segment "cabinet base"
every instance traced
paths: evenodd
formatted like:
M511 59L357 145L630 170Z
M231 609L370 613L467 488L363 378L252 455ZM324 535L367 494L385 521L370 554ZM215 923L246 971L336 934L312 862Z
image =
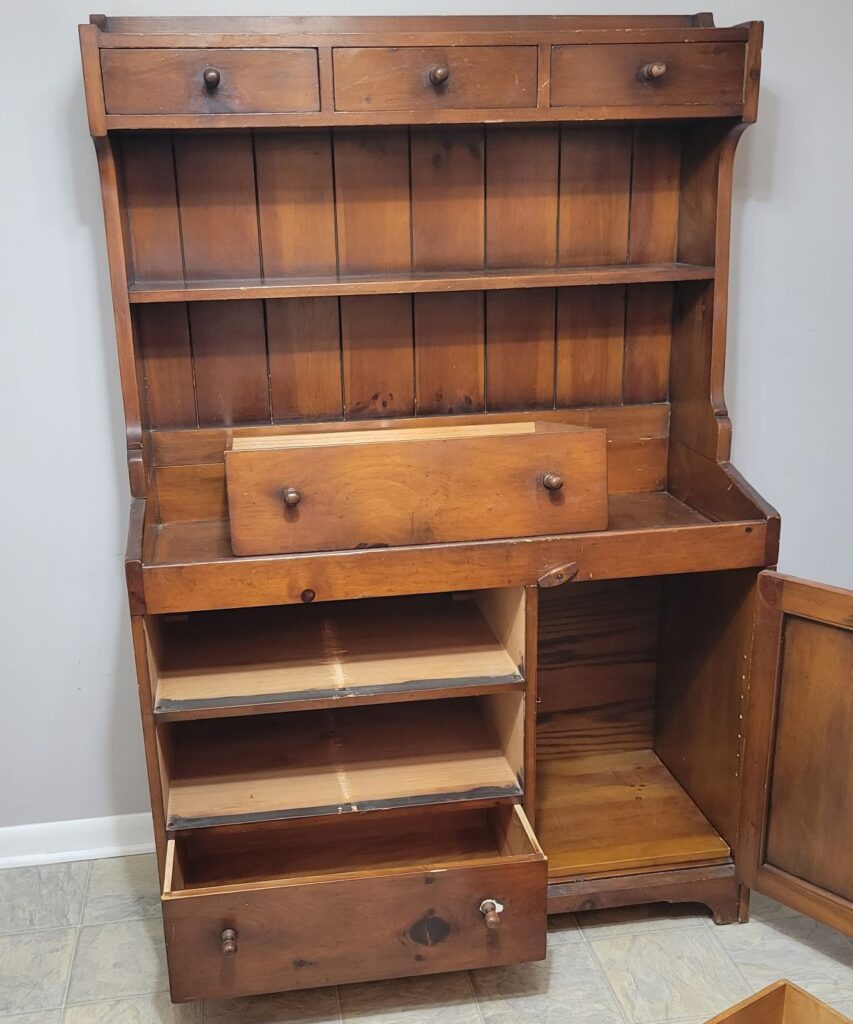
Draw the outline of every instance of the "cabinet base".
M697 867L604 878L551 882L548 887L548 914L593 910L658 902L694 902L707 905L711 910L715 924L732 923L739 920L740 890L733 863L705 867Z

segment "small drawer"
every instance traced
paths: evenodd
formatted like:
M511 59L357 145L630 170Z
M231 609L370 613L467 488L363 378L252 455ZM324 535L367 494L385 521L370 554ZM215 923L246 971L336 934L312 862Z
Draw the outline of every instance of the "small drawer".
M390 813L239 832L201 833L169 841L163 907L172 999L222 998L367 980L462 970L545 958L547 862L520 807L507 806Z
M367 430L235 439L225 458L232 549L238 556L483 540L589 531L607 528L606 431L529 421L482 425Z
M339 111L374 111L533 108L537 106L537 48L532 46L460 46L450 47L337 48L334 52L335 109Z
M104 49L101 58L106 113L111 114L200 114L316 111L320 109L317 50L306 49Z
M551 106L561 107L656 106L685 104L696 105L739 105L744 101L745 45L741 43L700 43L581 45L552 46Z

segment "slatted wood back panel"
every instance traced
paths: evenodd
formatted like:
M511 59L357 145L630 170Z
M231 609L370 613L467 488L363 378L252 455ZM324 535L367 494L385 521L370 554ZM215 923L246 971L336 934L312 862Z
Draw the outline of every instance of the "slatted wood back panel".
M678 126L459 127L230 132L124 137L120 150L130 279L141 282L267 279L322 274L366 274L668 262L676 259L682 145ZM647 403L667 400L674 286L670 283L432 294L226 301L140 305L134 311L148 426L155 429Z

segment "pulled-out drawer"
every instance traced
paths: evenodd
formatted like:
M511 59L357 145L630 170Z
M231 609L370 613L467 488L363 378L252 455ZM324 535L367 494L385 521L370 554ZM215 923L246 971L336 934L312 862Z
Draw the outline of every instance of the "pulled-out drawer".
M182 837L169 842L163 903L172 999L219 998L375 979L451 971L540 959L545 956L547 862L520 807L506 806L392 813L238 832L220 831Z
M105 103L107 114L191 114L319 111L319 85L317 51L311 48L291 49L106 49L102 51L102 69Z
M604 430L528 421L486 425L360 430L235 439L225 458L232 547L236 556L457 542L601 530L607 528L606 434Z
M335 109L339 111L367 111L535 108L537 103L537 47L510 46L388 47L365 47L339 48L334 50L334 79Z
M580 107L691 105L738 105L743 103L746 49L743 43L732 43L598 44L553 46L551 62L551 105L558 107Z

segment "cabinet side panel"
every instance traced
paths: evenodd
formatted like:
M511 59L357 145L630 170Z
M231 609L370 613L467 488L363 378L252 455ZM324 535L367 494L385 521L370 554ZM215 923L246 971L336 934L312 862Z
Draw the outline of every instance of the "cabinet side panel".
M654 750L731 848L736 848L741 791L743 731L755 610L756 570L687 574L665 579L658 675Z

